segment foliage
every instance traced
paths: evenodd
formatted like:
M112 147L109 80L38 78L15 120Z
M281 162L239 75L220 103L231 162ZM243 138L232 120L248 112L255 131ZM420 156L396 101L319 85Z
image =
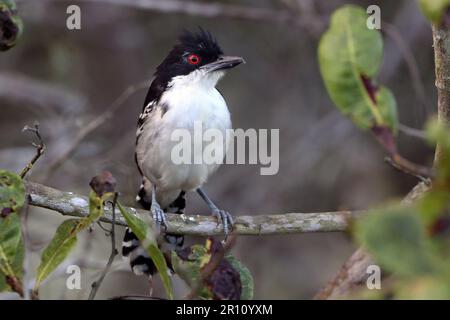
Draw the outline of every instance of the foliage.
M90 185L92 189L89 196L89 213L87 217L80 219L70 219L65 221L58 227L54 236L41 255L41 261L38 267L34 291L37 293L42 282L46 278L59 266L74 248L77 241L77 234L83 230L87 229L91 224L99 219L104 212L104 202L113 198L114 192L115 182L108 172L104 172L100 175L93 178Z
M253 298L253 279L248 269L238 260L234 256L225 253L224 249L221 242L210 237L204 245L197 244L177 252L172 252L172 263L175 271L188 285L192 290L191 296L206 299L224 299L229 300L234 299L249 300Z
M331 19L331 25L321 38L318 51L320 70L328 92L332 100L343 114L349 116L356 125L365 130L371 130L379 139L383 146L392 153L396 153L396 149L393 137L396 133L398 123L396 101L390 90L384 87L375 84L375 78L379 70L382 61L383 43L380 32L376 30L372 30L367 27L367 16L364 10L354 5L346 5L335 11Z
M21 18L17 14L17 8L15 2L12 0L0 0L0 51L5 51L15 46L23 31L23 24Z
M168 272L168 267L164 256L158 246L156 237L158 233L155 223L149 216L143 217L139 217L130 213L122 206L118 202L118 207L129 227L141 242L154 263L161 277L167 295L169 299L173 299L173 291L171 281Z
M427 126L427 135L430 142L439 144L443 154L436 167L432 186L428 192L412 204L391 204L374 209L355 223L353 230L356 239L392 277L383 295L375 294L371 298L383 298L389 295L395 298L450 298L450 257L449 253L450 240L450 129L441 122L431 121ZM383 42L379 31L369 29L366 25L367 16L364 10L352 5L340 7L333 15L330 27L321 39L318 52L321 72L330 97L342 113L348 116L360 128L372 131L380 143L385 147L395 160L400 159L409 168L420 168L399 157L397 150L395 136L398 120L395 99L387 88L374 86L374 78L377 74L381 63ZM438 23L449 6L450 1L424 0L420 2L423 11L433 22Z
M24 252L25 252L21 229L21 224L19 212L23 205L25 200L25 188L21 178L17 175L0 169L0 291L9 290L13 290L21 294L22 286Z
M423 13L432 23L436 23L437 24L441 23L443 16L450 6L450 0L419 0L419 4L421 9Z
M372 211L365 217L359 220L354 231L357 239L374 257L376 261L387 271L394 275L393 284L389 287L390 293L394 298L405 299L433 299L450 299L450 238L450 128L441 122L433 121L427 125L427 133L431 141L439 143L444 151L444 160L438 163L436 176L430 189L422 198L411 205L399 205L383 207Z
M197 245L186 249L190 251L188 259L182 259L175 253L165 255L158 246L159 231L151 217L147 215L142 217L128 212L120 203L116 203L127 224L136 235L150 256L158 270L163 282L168 297L173 300L173 290L168 270L167 257L171 258L175 270L180 272L180 276L194 288L201 282L202 286L200 296L204 298L225 299L251 299L253 295L253 281L249 271L235 258L230 255L224 256L225 252L220 242L211 239L207 241L206 245ZM17 175L0 169L0 291L13 290L23 296L22 271L25 252L21 229L21 222L18 213L25 201L25 189L22 179ZM50 242L44 250L37 271L35 285L32 292L32 297L38 297L40 287L43 282L67 257L77 244L77 235L88 228L104 214L105 202L115 198L115 180L109 172L103 172L91 180L90 185L92 189L89 196L89 213L86 217L79 219L69 219L60 224Z

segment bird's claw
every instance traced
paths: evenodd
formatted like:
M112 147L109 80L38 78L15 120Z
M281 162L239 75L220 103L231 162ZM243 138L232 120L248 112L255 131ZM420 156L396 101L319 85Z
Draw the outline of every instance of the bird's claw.
M214 209L212 212L212 215L216 217L218 220L218 224L222 223L223 225L223 229L226 237L230 232L230 227L232 230L233 224L233 219L231 215L231 214L226 211L218 209Z
M159 206L156 205L151 207L151 212L154 220L158 226L163 226L165 230L167 228L166 217L164 212Z

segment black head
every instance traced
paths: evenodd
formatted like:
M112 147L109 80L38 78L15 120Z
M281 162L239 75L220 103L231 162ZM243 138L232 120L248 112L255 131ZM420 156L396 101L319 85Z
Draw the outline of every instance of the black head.
M215 71L233 68L245 61L239 57L224 56L222 50L213 36L209 32L199 27L199 31L195 33L186 31L179 37L179 41L172 49L164 60L157 68L155 74L155 78L147 95L146 104L155 99L159 98L162 92L166 89L168 84L174 77L187 75L197 70L201 70L203 76Z
M222 49L221 49L216 40L209 32L201 28L200 27L198 32L194 33L186 31L179 37L179 43L175 45L163 62L158 67L155 76L172 77L191 73L191 72L201 68L207 68L208 65L224 58ZM233 57L235 61L223 64L220 69L218 65L214 70L230 68L235 66L243 62L243 58Z
M171 77L175 76L188 74L201 66L216 60L224 53L217 42L210 33L202 29L200 29L198 33L193 33L186 31L179 37L179 43L176 44L162 63L158 67L155 75L170 75Z

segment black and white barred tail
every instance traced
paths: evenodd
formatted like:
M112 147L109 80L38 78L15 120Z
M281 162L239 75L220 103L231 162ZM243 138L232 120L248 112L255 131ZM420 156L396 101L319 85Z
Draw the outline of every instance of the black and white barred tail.
M122 256L129 261L132 271L137 275L146 275L151 276L157 272L156 267L153 262L144 249L140 244L140 242L133 232L128 228L126 228L122 246ZM181 248L184 242L184 238L185 237L171 234L165 234L162 241L165 243L159 243L164 249L173 250ZM185 194L183 190L176 200L166 208L163 208L164 212L183 214L186 205ZM151 205L151 201L147 201L150 197L147 196L143 185L142 185L136 198L139 204L146 210L150 210ZM172 266L168 260L168 266L171 272L173 271Z

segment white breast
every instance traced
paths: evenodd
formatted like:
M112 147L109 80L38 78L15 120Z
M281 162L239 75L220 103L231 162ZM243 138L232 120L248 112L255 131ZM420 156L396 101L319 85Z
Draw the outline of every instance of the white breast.
M159 105L168 107L166 113L153 121L157 134L148 145L144 159L144 170L157 180L157 188L165 190L192 190L201 186L207 179L210 174L217 169L218 165L214 164L174 164L171 158L172 148L179 142L171 141L171 135L174 129L187 129L193 138L194 122L201 121L203 130L212 128L220 130L225 138L227 129L231 128L230 114L223 98L215 87L200 81L195 81L191 84L172 83L171 87L161 97ZM226 141L216 141L220 146L226 150Z

